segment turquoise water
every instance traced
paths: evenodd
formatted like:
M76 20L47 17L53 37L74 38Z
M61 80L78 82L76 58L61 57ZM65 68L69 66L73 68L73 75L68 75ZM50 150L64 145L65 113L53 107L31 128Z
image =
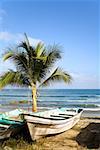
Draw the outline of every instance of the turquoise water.
M38 107L49 108L62 107L66 107L70 108L75 107L87 108L100 107L100 89L41 89L43 90L38 90ZM21 107L19 108L26 107L31 107L31 100L32 102L31 95L31 91L28 89L5 89L1 91L0 92L0 109L7 108L10 106L13 107ZM15 101L19 101L21 100L25 100L28 101L24 104L19 103L21 104L12 105L12 102Z

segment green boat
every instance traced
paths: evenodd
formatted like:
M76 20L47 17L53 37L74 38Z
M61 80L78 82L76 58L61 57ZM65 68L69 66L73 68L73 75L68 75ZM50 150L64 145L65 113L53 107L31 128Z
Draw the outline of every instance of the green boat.
M20 113L21 115L24 111L20 109L17 109L13 110L9 112L7 112L0 114L0 140L3 139L8 138L13 135L17 134L24 126L25 125L25 121L23 120L22 119L20 115Z

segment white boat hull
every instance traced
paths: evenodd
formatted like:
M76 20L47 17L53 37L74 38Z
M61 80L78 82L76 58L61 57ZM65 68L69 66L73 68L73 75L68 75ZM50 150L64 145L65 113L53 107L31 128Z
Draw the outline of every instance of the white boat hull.
M27 122L27 123L31 137L33 141L45 136L50 135L61 133L72 128L79 120L81 115L82 111L79 113L78 113L74 116L67 119L63 118L65 119L58 118L60 119L55 120L57 119L53 119L52 121L52 119L37 117L37 116L25 114L24 117Z

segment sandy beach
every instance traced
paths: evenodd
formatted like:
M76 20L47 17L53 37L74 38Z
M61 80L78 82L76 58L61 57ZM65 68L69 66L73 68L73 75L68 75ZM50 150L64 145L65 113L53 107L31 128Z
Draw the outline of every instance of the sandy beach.
M99 125L100 126L100 120L98 119L92 119L82 118L73 128L63 133L57 135L44 138L41 139L36 142L34 142L30 141L28 136L27 134L27 138L25 134L23 137L18 135L18 137L11 138L0 143L0 150L35 150L84 150L91 149L91 148L95 149L99 149L100 143L100 136L98 136L98 134L100 131L100 127L98 129L97 125ZM82 142L86 144L80 145L78 143L78 142ZM95 133L91 134L90 130L92 131L93 130L94 132ZM83 132L82 135L79 135L80 132ZM88 125L88 129L82 129L87 127ZM97 137L98 139L95 142L95 140ZM92 147L96 147L94 148Z
M100 150L100 66L99 33L100 0L0 0L0 150L91 150L89 149Z

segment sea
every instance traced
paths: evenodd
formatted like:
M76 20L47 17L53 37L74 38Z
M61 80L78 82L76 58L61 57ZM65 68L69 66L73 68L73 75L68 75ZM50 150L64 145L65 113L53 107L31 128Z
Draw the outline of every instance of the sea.
M59 107L76 108L100 108L100 89L39 89L37 93L37 100L38 108L41 109L50 109ZM16 89L10 88L12 89L4 89L0 91L0 112L2 112L17 108L31 109L32 103L32 101L31 90L27 88L20 88Z

